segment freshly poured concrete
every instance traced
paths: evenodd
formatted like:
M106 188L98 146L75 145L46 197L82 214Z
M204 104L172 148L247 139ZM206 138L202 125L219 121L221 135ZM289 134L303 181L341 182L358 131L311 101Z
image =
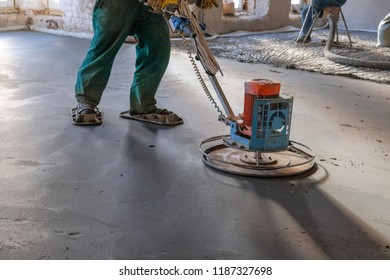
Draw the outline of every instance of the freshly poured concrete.
M157 96L159 105L173 110L184 119L185 125L172 128L159 127L119 118L119 113L128 108L128 90L134 69L134 45L124 45L115 63L111 79L100 105L104 115L104 125L97 127L75 127L70 122L70 110L75 104L73 93L75 75L89 45L87 40L30 32L6 32L0 34L0 259L390 259L390 86L369 82L260 65L250 65L227 60L219 60L225 77L218 77L236 114L242 111L244 81L253 78L267 78L282 82L282 93L294 96L294 104L291 139L308 145L317 155L315 170L302 176L276 179L250 178L221 173L203 165L198 145L204 138L228 133L228 128L217 121L217 113L207 99L195 77L186 54L173 51L170 65Z

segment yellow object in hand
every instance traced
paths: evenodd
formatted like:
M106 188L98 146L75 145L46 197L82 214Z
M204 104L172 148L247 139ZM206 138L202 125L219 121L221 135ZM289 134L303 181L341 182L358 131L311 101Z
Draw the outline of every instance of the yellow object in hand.
M156 12L162 12L162 10L168 7L178 6L180 0L148 0L144 2L144 5L151 7Z
M169 5L176 5L176 7L179 3L179 0L162 0L162 2L161 6L163 9Z

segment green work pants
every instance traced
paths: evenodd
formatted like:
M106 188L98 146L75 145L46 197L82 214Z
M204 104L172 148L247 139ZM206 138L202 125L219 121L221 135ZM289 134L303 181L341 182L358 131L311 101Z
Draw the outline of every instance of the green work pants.
M133 35L140 41L136 46L136 52L135 71L130 91L130 108L140 113L147 113L156 108L155 94L168 65L170 54L170 39L168 26L162 15L149 12L151 7L147 7L136 0L97 0L94 7L93 18L94 35L85 59L79 69L75 89L76 99L81 102L98 105L109 79L115 57L128 35Z

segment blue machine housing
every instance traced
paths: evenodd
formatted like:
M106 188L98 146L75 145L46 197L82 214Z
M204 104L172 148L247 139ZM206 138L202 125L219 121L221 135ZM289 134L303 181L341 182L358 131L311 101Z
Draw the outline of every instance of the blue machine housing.
M292 113L293 97L285 98L277 97L279 98L256 98L254 102L252 120L251 135L250 137L242 132L237 122L230 122L230 142L237 146L248 150L257 151L271 152L284 150L288 147L289 143Z

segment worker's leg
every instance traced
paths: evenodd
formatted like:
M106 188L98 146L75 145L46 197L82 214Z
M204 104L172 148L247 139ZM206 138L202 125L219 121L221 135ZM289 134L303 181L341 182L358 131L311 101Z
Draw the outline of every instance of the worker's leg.
M297 39L297 42L303 42L303 40L313 24L313 20L314 16L320 12L324 7L329 6L340 6L344 4L346 0L313 0L311 5L306 6L302 11L302 26Z
M99 104L103 91L107 84L115 57L138 17L139 17L142 6L138 0L97 0L94 8L93 17L94 36L87 54L78 72L75 90L76 98L78 102L87 103L95 106Z
M307 5L302 11L302 16L301 20L302 22L302 26L301 28L297 39L296 42L301 43L306 35L310 29L310 28L313 23L313 11L314 9L312 5Z
M136 47L136 68L133 81L130 92L130 108L139 113L148 113L152 111L156 108L156 103L155 94L165 72L169 62L170 52L170 38L169 29L165 20L161 14L155 14L150 12L148 7L142 8L142 19L135 29L135 35L139 42Z

